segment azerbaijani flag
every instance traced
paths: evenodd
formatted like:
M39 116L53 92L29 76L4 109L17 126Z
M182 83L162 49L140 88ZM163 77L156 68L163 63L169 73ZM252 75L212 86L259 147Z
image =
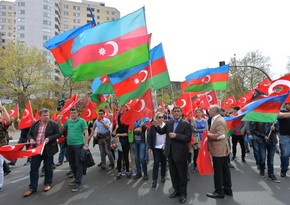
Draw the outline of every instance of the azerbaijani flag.
M102 76L124 70L145 62L149 60L149 54L148 37L146 25L144 7L119 19L112 21L100 24L96 27L85 31L76 38L73 43L71 52L72 54L72 60L73 74L72 79L74 82L86 80L89 80L98 76Z
M187 92L197 92L201 91L218 90L222 90L226 89L227 85L229 69L229 64L220 67L214 68L209 68L201 70L199 70L187 76L186 75L186 80L188 84L188 85L185 90Z
M106 75L107 76L98 77L93 81L92 86L91 85L94 94L114 94L114 90L112 85L108 76Z
M152 49L150 51L151 71L152 80L153 86L153 90L155 90L168 86L170 83L170 79L166 63L164 54L163 49L162 43L159 44Z
M65 32L53 37L53 38L45 42L45 47L53 54L58 65L61 71L65 78L66 77L73 75L72 68L71 51L73 40L84 31L90 29L94 26L95 22L93 21L89 23L79 27L71 29Z
M277 96L272 96L260 99L256 101L254 101L243 107L238 111L237 116L227 117L225 117L226 122L227 124L227 128L229 131L234 129L239 123L241 120L244 121L266 122L270 122L271 123L275 122L275 121L278 115L280 109L282 105L286 99L289 93L285 93L285 94Z

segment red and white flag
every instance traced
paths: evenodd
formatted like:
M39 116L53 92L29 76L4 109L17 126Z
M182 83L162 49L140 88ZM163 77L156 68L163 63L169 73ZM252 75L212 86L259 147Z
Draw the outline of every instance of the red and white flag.
M18 119L19 115L19 108L17 104L16 106L9 111L8 114L10 117L10 118L14 117L15 119L17 117Z
M232 96L228 97L225 101L222 102L222 108L225 108L223 109L228 110L233 107L236 106L236 100L234 96Z
M150 118L154 116L154 107L152 98L151 91L149 88L139 99L137 103L130 109L123 114L122 113L121 119L123 123L128 125L132 124L139 119L147 117Z
M208 132L206 131L204 131L202 136L202 140L198 154L197 161L197 165L199 173L201 176L204 175L212 174L213 172L213 167L211 161L210 156L207 145L208 136Z
M23 114L18 125L18 129L20 129L18 130L26 128L31 127L32 123L33 123L34 119L32 108L30 101L27 104Z
M90 100L84 109L80 116L82 118L87 122L91 120L96 119L98 116L95 110L94 106Z
M188 93L186 93L184 94L178 98L175 102L175 105L180 107L182 110L182 111L185 116L189 114L190 113L192 109L191 104L190 94Z
M34 116L35 121L40 120L39 110L37 109L35 113L35 118Z
M70 109L74 107L75 107L75 106L78 101L78 97L76 93L75 95L68 99L62 109L61 113L58 115L61 115L62 116L61 121L62 124L64 124L70 116Z

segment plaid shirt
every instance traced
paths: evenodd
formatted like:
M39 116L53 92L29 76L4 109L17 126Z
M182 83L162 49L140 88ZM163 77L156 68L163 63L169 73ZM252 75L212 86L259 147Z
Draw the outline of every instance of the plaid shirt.
M47 124L48 123L40 123L39 125L38 134L36 138L36 146L40 145L41 144L42 144L45 138L45 132Z

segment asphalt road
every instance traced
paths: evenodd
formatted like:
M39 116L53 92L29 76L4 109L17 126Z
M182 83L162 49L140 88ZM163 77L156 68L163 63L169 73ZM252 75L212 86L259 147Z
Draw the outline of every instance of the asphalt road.
M166 181L163 185L159 180L156 188L151 188L152 178L152 156L150 156L150 161L148 166L150 179L148 181L128 179L124 177L116 181L117 170L113 170L108 172L98 172L98 168L96 165L88 169L88 173L83 179L83 183L79 191L72 193L69 184L71 180L65 175L69 170L67 162L55 169L52 188L49 192L43 192L43 178L40 178L39 183L38 192L26 198L23 198L23 193L28 188L29 182L29 166L24 166L26 159L22 159L18 160L16 166L11 166L12 172L5 177L4 189L0 194L0 205L27 205L25 204L34 205L96 205L100 204L105 205L136 205L157 205L164 204L168 205L179 204L178 199L171 199L167 196L173 191L168 171ZM231 170L234 196L223 199L215 199L207 198L205 194L214 190L213 185L213 175L201 176L197 173L191 173L191 178L188 184L188 201L184 204L193 204L197 205L201 204L216 205L251 205L282 205L290 204L290 177L281 179L281 183L275 183L265 178L263 179L259 178L252 152L246 156L247 164L242 163L240 158L232 164L236 167ZM279 175L280 171L279 165L280 165L279 155L276 153L274 162L276 176L280 179ZM99 151L97 147L91 148L96 164L100 162ZM55 162L57 162L58 153L55 157Z

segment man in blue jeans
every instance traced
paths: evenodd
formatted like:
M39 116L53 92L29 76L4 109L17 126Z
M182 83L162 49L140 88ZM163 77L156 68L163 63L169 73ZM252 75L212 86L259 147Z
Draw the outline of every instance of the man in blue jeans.
M284 109L281 110L278 116L279 128L279 143L281 154L280 152L281 167L281 171L280 175L282 178L286 178L286 174L289 169L288 166L289 166L290 148L290 127L289 129L290 121L290 100L286 99Z
M74 180L68 185L73 186L73 187L71 191L74 192L78 191L80 187L83 174L83 163L81 160L81 154L83 150L87 150L88 148L88 144L89 138L88 133L88 129L86 121L78 116L78 112L75 108L71 108L70 111L70 118L66 121L64 125L61 125L61 115L58 119L59 124L63 131L67 130L67 149L70 168L71 168L74 176Z
M29 188L22 196L27 197L37 191L39 176L39 170L42 159L44 162L44 169L45 173L44 182L44 186L43 191L48 191L51 189L51 185L53 176L53 157L58 151L57 139L60 138L61 134L60 128L56 122L49 120L49 110L46 108L42 108L39 112L40 116L40 120L33 123L28 133L27 138L30 144L35 147L41 145L44 141L46 144L42 154L36 155L31 157L30 174L30 181Z

